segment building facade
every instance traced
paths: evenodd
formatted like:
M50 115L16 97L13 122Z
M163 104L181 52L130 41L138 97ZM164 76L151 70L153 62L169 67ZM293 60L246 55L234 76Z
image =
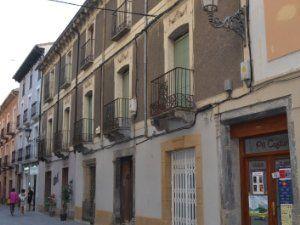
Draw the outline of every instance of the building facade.
M145 1L109 0L105 1L86 1L47 54L39 67L42 72L42 101L39 155L40 164L38 184L39 208L45 210L45 203L50 195L55 194L57 211L61 209L62 202L61 197L62 189L67 186L72 189L72 199L69 205L70 216L77 220L90 221L100 225L117 224L158 224L211 225L222 224L261 225L299 224L300 209L299 184L299 129L298 52L298 42L281 43L281 34L273 35L279 25L291 36L296 35L290 30L300 17L293 0L288 4L272 4L267 0L263 3L233 0L219 3L217 15L207 14L202 7L201 1L191 0L151 0ZM241 35L212 27L215 21L220 28L220 20L213 20L212 16L230 16L239 9L245 10L245 33ZM114 13L107 9L115 9Z
M37 65L40 63L48 49L52 46L49 42L48 43L35 45L13 77L20 85L19 89L20 91L18 102L17 131L15 139L16 159L16 163L18 166L18 171L16 171L18 183L17 188L19 192L23 189L28 190L29 186L36 194L36 186L38 174L38 159L37 155L38 149L39 125L40 106L41 76L40 72L37 69Z
M9 193L17 184L16 179L15 156L16 158L15 143L15 136L17 131L16 128L16 121L18 110L18 97L19 91L16 89L11 91L7 97L1 105L0 110L1 131L0 142L0 174L0 189L1 203L5 204L8 198Z

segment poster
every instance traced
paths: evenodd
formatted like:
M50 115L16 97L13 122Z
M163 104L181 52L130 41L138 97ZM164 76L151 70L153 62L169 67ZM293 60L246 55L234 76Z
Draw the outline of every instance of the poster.
M264 188L264 172L252 172L252 184L253 186L252 191L254 195L263 195L265 191Z
M281 207L281 224L284 225L292 225L292 205L290 204L282 204Z
M263 220L267 219L268 215L268 196L266 195L250 195L249 198L249 213L250 217L254 217Z

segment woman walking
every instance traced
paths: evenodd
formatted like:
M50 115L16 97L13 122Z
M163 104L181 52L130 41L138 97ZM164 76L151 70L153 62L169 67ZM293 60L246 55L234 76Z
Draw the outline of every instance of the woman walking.
M32 202L34 193L31 188L31 187L28 188L27 198L28 208L30 212L31 210Z
M9 195L10 205L10 211L12 216L14 216L15 205L18 203L19 199L18 194L15 190L13 187Z
M20 204L20 209L21 215L24 215L25 211L26 200L27 198L25 191L25 189L22 189L20 195L19 194Z

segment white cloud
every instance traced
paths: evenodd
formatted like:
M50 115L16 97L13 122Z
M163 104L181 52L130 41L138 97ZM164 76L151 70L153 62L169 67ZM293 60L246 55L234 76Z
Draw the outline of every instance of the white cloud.
M45 0L17 0L13 1L1 1L0 4L1 9L0 18L1 23L0 48L0 105L6 97L11 89L18 87L18 83L14 82L12 78L14 74L22 63L35 44L55 41L78 10L79 7L56 3ZM70 2L82 4L85 0L67 0Z

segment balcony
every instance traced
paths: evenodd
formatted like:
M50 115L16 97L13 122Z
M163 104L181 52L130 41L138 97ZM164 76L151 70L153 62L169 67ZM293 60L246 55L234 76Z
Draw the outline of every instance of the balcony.
M19 114L17 117L17 128L20 128L21 126L21 116Z
M38 159L44 161L52 157L52 150L53 142L52 138L44 138L44 137L40 139L38 145Z
M104 106L104 124L103 129L104 135L106 135L111 141L124 138L125 137L130 137L131 119L129 113L129 99L127 98L118 98Z
M31 105L31 118L33 119L38 117L39 107L38 109L39 105L37 101L35 102Z
M51 88L51 79L52 79L50 75L48 75L44 77L44 102L47 103L51 101L52 101L53 95L53 90Z
M18 162L22 162L23 158L23 150L21 147L18 151Z
M30 160L31 158L31 145L27 145L25 151L25 160Z
M93 63L94 59L94 39L89 39L81 46L80 57L81 61L80 63L81 69L85 70L86 69Z
M169 126L171 120L180 122L187 123L191 122L194 118L194 108L195 110L193 83L193 70L178 67L162 75L155 79L151 83L151 103L150 108L153 125L160 129L167 129L166 125Z
M56 156L60 158L64 158L68 156L69 152L69 147L71 146L70 139L70 131L68 130L62 130L64 131L59 131L59 132L55 134L54 143L54 152Z
M9 122L8 124L7 122L6 131L6 135L11 136L15 135L16 131L15 129L15 125L13 123Z
M11 163L14 164L16 161L16 153L14 150L12 153Z
M6 140L6 134L5 136L6 131L5 133L5 128L2 128L0 134L0 136L2 140Z
M67 64L62 67L62 72L60 78L60 88L63 89L64 89L70 86L71 82L72 70L72 64Z
M29 122L28 117L28 109L26 109L25 111L24 109L23 118L23 124L27 124Z
M76 151L82 152L83 151L87 151L89 150L89 146L88 145L93 143L94 133L94 120L92 119L84 118L76 122L75 123L75 131L73 141L74 146Z
M126 12L130 12L131 10L131 2L130 0L126 0L113 12L112 35L112 39L113 41L117 41L121 39L126 33L130 31L131 25L131 14Z

